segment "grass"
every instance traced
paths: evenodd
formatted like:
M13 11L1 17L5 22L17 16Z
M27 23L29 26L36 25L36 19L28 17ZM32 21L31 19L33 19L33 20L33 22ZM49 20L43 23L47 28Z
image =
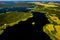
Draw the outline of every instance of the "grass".
M18 24L18 22L22 21L26 21L28 18L33 17L32 13L28 12L30 13L20 12L7 12L6 14L2 14L0 18L1 18L0 21L0 31L1 29L0 34L4 33L2 31L2 29L7 29L5 28L9 25L10 26L14 26L12 25Z

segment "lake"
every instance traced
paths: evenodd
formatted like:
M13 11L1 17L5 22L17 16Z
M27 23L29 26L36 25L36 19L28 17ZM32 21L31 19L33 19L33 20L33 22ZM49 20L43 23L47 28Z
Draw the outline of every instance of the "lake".
M30 9L22 7L20 8L2 8L0 9L0 13L12 12L11 11L13 12L15 11L22 12L29 12L30 10Z
M22 21L15 25L11 27L9 26L7 27L2 35L4 35L3 38L4 36L3 40L4 38L7 39L7 38L11 40L12 39L17 39L15 40L19 39L19 40L23 38L24 39L28 39L26 38L31 39L37 39L42 40L40 39L44 40L42 39L48 40L46 39L51 40L49 36L44 32L43 31L43 26L47 24L48 22L49 24L49 22L45 16L44 13L35 12L31 12L33 13L33 17L26 20L27 21ZM35 22L35 25L33 27L32 22ZM7 37L7 35L8 35L8 36Z

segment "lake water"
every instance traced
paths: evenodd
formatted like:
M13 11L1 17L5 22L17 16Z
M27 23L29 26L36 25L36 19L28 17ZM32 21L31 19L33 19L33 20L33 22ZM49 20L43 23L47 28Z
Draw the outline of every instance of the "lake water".
M13 12L15 11L22 12L29 12L30 10L30 9L22 7L20 8L2 8L0 9L0 13L12 12L11 11Z
M21 2L17 4L18 3L10 2L0 2L0 4L0 6L4 7L2 8L0 8L0 13L5 13L10 11L14 11L23 12L28 12L32 9L27 9L29 8L33 8L37 5L30 3L21 3ZM3 8L5 7L13 7L14 5L15 8ZM3 4L1 4L1 3L5 3Z
M7 39L17 39L15 40L19 39L20 40L21 38L25 39L29 38L27 39L33 39L31 38L36 39L42 40L40 39L44 40L42 39L49 40L50 40L49 36L45 33L43 31L43 26L47 24L45 23L49 23L49 22L45 16L44 13L35 12L31 12L33 13L33 17L26 20L27 21L22 21L15 25L11 27L9 26L7 27L2 35L4 35L3 38L4 36L3 40L5 37L5 39L9 38ZM35 25L33 27L32 22L35 22ZM7 35L8 35L8 36L7 37ZM18 38L18 36L19 36L19 37Z

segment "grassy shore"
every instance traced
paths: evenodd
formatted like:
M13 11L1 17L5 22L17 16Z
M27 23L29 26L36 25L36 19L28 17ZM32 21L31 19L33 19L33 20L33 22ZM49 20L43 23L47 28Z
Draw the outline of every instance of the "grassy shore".
M33 17L32 13L19 12L6 12L6 14L2 14L0 18L2 18L0 20L1 20L0 24L1 22L0 31L0 35L1 35L3 31L2 30L2 29L6 29L7 26L12 26L16 24L18 24L18 22L22 21L26 21L27 19Z

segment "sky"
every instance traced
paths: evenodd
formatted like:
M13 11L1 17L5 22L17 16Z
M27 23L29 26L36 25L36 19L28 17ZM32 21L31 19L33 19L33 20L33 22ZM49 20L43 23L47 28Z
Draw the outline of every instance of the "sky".
M0 0L1 1L60 1L60 0Z

